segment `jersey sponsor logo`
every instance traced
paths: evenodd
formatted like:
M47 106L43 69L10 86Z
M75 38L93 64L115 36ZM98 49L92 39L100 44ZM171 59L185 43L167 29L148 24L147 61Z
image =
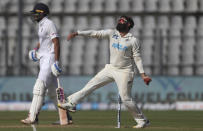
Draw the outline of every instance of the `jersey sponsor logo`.
M118 39L119 36L115 34L111 37L113 38L116 39Z
M124 51L127 49L127 46L123 46L122 44L117 43L113 43L112 46L113 47L119 50Z

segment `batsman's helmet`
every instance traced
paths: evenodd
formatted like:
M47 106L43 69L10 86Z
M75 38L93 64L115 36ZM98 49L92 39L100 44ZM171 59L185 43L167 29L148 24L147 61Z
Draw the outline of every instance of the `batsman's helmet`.
M39 22L41 19L49 14L49 8L46 4L42 3L38 3L34 6L33 10L30 11L34 21L35 21Z

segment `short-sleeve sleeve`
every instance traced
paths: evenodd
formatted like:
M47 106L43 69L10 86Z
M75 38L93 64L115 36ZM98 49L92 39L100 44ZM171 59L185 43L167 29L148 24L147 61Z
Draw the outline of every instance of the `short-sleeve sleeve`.
M48 34L51 39L53 39L57 37L59 37L58 31L55 24L52 22L51 21L48 27Z

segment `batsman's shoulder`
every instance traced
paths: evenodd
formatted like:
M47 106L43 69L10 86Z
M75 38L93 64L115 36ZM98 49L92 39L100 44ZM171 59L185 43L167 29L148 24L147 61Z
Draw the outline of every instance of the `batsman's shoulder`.
M54 22L52 20L47 18L46 20L46 24L50 24Z
M50 19L47 19L46 24L48 27L56 27L55 23L53 23L55 22Z

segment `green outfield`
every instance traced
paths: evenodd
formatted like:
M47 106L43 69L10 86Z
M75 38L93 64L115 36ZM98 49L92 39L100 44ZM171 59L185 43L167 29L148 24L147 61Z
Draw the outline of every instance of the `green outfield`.
M79 111L73 114L74 121L74 125L61 126L57 126L50 124L57 119L58 116L56 112L50 111L42 111L39 118L40 120L38 125L34 128L30 126L22 125L19 121L26 116L27 112L8 112L2 111L0 114L0 131L32 131L36 129L36 131L63 131L67 130L72 131L101 131L106 130L104 131L129 130L136 130L159 131L203 131L203 111L143 111L146 115L151 121L151 126L147 128L143 129L133 129L131 128L135 123L129 113L125 111L122 111L121 118L121 129L115 129L116 123L116 118L117 116L116 111Z

